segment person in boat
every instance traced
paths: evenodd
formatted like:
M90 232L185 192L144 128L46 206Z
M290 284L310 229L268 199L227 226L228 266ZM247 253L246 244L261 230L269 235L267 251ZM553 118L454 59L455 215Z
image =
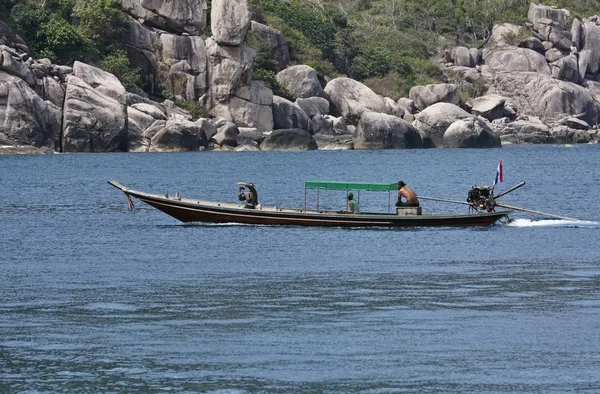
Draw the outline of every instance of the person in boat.
M249 208L253 209L261 206L258 201L258 194L255 188L253 183L242 183L238 185L238 200L246 202L245 208Z
M358 202L353 198L354 196L352 192L350 192L347 197L348 201L348 213L356 214L360 213L360 210Z
M397 185L398 187L398 202L396 203L396 207L419 207L419 202L416 193L406 185L403 181L399 181ZM405 202L402 201L403 196L405 198Z

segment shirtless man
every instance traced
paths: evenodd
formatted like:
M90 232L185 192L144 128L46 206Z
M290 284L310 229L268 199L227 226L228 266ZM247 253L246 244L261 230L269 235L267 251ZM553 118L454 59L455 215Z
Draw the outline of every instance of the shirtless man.
M417 196L412 189L406 186L406 185L403 181L399 181L397 185L398 185L398 201L396 204L397 207L419 207L419 202ZM404 204L402 201L402 196L407 200Z

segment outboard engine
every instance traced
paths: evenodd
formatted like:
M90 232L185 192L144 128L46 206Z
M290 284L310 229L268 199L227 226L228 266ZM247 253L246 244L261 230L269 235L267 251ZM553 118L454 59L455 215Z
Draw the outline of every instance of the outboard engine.
M487 186L472 186L468 193L467 202L473 205L474 208L479 209L484 209L489 212L494 211L496 203L492 195L492 189Z

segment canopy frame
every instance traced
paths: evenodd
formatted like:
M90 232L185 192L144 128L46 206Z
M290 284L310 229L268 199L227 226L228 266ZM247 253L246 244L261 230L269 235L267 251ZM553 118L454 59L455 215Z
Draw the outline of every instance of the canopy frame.
M391 211L391 190L397 190L397 183L383 183L361 182L326 181L305 181L304 200L304 210L307 211L307 189L317 189L317 205L316 209L319 210L319 190L341 190L346 191L346 198L350 190L357 191L357 200L360 205L360 191L375 191L388 192L388 215ZM346 199L346 211L348 208L347 197Z

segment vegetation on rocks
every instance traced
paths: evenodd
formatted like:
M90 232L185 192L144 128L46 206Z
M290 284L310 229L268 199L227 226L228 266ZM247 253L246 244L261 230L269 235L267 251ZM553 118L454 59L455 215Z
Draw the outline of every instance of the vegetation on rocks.
M449 80L438 68L440 50L457 46L480 47L488 38L495 23L507 22L522 23L526 18L530 0L248 0L254 20L282 31L290 50L292 64L305 64L315 68L321 81L339 76L346 76L363 82L380 94L396 99L407 95L411 86ZM126 28L126 20L117 0L5 0L0 3L0 15L27 43L34 58L46 57L59 64L71 64L77 60L95 64L116 75L128 86L140 83L137 70L131 70L121 38ZM250 34L246 43L259 51L255 61L256 79L264 80L277 94L286 95L274 82L275 64L266 51L260 39ZM542 4L568 8L574 18L600 14L600 4L595 0L543 0ZM205 34L210 34L210 12L209 18Z
M18 0L3 6L10 10L8 21L15 32L24 38L35 58L48 58L55 63L71 65L76 61L80 61L95 64L121 78L125 85L139 84L140 80L136 70L132 69L121 42L126 29L126 20L117 0Z

